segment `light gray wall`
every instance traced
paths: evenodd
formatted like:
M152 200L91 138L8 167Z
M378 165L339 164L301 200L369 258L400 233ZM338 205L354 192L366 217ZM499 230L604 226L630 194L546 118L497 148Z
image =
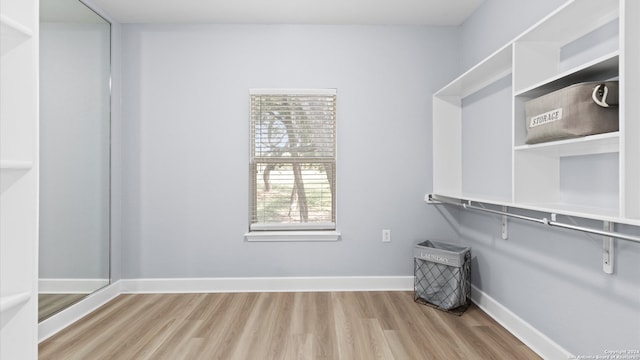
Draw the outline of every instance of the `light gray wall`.
M462 104L462 131L461 135L462 167L462 185L463 193L470 196L481 194L496 199L509 200L511 196L511 149L512 145L511 136L511 114L512 80L511 76L506 76L489 86L463 99Z
M103 24L83 24L41 23L40 29L40 243L39 270L41 278L68 279L109 278L109 107L109 49L108 26Z
M424 204L423 196L431 190L431 94L453 77L456 71L457 28L372 26L249 26L217 25L181 26L123 25L123 228L122 256L123 278L287 276L412 275L412 246L423 239L451 238L454 230L437 209ZM336 242L302 243L248 243L242 238L248 227L248 90L252 88L338 88L338 137L337 224L343 240ZM392 243L381 243L381 229L392 229Z
M465 71L494 52L540 20L549 13L567 1L565 0L486 0L460 27L460 57L459 63L461 71Z
M602 238L575 232L544 228L540 225L513 220L509 220L509 240L501 240L501 219L496 216L464 211L459 214L461 238L471 246L474 255L472 282L476 286L574 355L605 356L605 350L638 349L640 335L640 245L621 241L616 242L615 274L607 275L602 270ZM461 46L462 71L488 55L537 21L547 12L560 5L564 1L532 1L488 0L461 28ZM639 228L621 227L621 231L640 235ZM592 221L582 224L601 229L602 223ZM529 214L538 218L549 214ZM575 219L560 219L566 222L578 221Z

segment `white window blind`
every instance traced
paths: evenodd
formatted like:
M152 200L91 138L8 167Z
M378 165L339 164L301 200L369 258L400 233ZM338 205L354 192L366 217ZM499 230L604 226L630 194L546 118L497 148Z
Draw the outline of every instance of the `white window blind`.
M323 89L321 90L250 90L250 142L250 178L251 190L250 231L271 230L335 230L336 146L336 89Z

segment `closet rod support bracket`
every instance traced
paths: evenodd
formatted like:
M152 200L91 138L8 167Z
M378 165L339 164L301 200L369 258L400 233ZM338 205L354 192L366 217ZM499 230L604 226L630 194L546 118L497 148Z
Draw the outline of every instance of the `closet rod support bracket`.
M614 258L615 238L607 236L603 236L603 261L602 265L603 267L603 271L608 274L613 274L614 270ZM615 225L613 222L605 221L602 223L604 224L603 229L608 232L613 232L615 229Z
M508 238L508 216L506 215L502 215L502 238L503 240L507 240ZM507 214L508 210L507 206L502 206L502 212Z

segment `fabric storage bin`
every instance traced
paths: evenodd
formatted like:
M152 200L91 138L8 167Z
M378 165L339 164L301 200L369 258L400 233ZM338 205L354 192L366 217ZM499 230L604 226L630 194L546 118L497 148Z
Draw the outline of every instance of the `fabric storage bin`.
M469 304L470 290L471 248L440 242L427 240L416 245L414 249L414 301L426 303L443 310L450 310L459 309L463 312Z
M526 128L527 130L526 143L531 144L610 132L618 131L619 126L618 111L618 81L607 81L603 82L587 82L572 85L531 100L525 103Z

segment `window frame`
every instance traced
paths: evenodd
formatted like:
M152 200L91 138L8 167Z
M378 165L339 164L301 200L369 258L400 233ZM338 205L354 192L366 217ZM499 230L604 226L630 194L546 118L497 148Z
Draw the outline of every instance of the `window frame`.
M258 163L254 157L255 140L250 136L249 144L250 148L249 161L249 197L248 226L249 230L245 235L246 241L338 241L342 236L337 230L337 192L334 188L332 202L332 222L302 223L289 224L283 223L253 223L253 214L257 205L255 189L254 169ZM253 127L252 112L252 97L258 95L302 95L337 96L337 89L272 89L249 89L249 126ZM333 129L334 133L333 158L333 174L334 187L337 181L337 123L334 119ZM337 117L337 108L333 114ZM250 134L253 134L254 129L250 129Z

